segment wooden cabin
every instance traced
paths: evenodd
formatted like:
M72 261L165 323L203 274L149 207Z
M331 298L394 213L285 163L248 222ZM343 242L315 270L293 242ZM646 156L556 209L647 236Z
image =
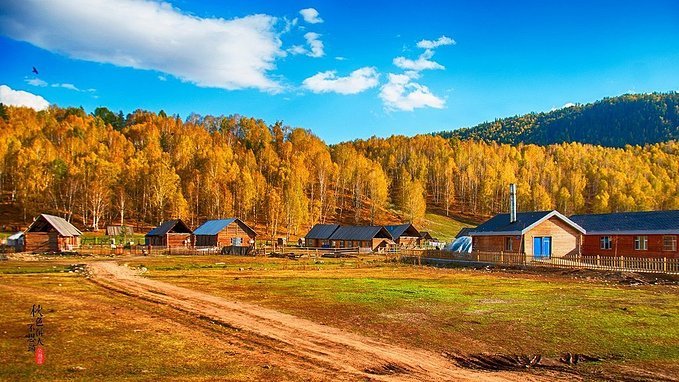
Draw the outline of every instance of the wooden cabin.
M309 247L320 248L330 248L330 238L340 225L336 224L315 224L311 229L305 236L305 246Z
M228 218L230 219L209 220L204 223L193 232L195 245L197 247L254 247L256 232L242 221L237 218Z
M361 250L366 250L375 251L394 244L391 234L383 226L339 226L333 233L329 239L331 248L353 248L357 247Z
M145 236L145 242L147 246L156 247L174 248L179 247L187 247L191 246L191 238L192 232L188 225L180 219L175 219L163 222L157 227L148 232Z
M410 223L407 223L399 225L390 225L384 226L390 234L393 240L398 246L405 247L413 247L419 245L421 241L421 233Z
M106 232L107 236L118 236L133 235L134 231L133 227L129 226L121 225L110 225L106 227Z
M77 228L63 218L46 214L40 214L34 221L25 232L24 239L24 251L37 253L38 252L61 252L74 250L80 248L80 238L82 234Z
M585 229L586 233L583 238L582 249L582 255L618 256L635 257L658 257L679 258L679 247L677 242L679 238L679 211L655 211L578 215L573 215L570 219Z
M474 252L510 253L523 254L537 259L542 258L558 258L580 254L581 248L581 238L586 232L582 227L557 211L543 211L539 212L531 212L515 213L515 220L510 219L510 214L499 214L467 233L472 237L472 247Z

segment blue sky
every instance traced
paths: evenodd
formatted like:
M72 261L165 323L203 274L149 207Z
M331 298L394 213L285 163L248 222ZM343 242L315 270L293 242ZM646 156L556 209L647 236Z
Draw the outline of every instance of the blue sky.
M64 106L82 106L89 112L100 106L127 113L139 108L187 117L191 113L219 115L240 114L309 129L329 143L373 136L407 135L459 128L498 118L536 111L546 111L572 103L585 103L626 93L679 90L679 2L675 1L513 1L509 2L369 1L171 1L88 0L0 1L0 101L42 108L49 102Z

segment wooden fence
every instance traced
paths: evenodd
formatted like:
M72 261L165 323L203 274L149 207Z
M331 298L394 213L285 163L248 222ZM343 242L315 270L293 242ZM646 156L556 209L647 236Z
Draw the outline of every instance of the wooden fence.
M551 267L592 269L613 271L630 272L658 273L679 274L679 258L657 257L637 257L592 255L586 256L581 255L559 258L551 258L535 257L522 253L489 252L475 251L471 253L463 253L441 250L403 250L397 256L420 259L438 259L461 262L472 262L511 266Z

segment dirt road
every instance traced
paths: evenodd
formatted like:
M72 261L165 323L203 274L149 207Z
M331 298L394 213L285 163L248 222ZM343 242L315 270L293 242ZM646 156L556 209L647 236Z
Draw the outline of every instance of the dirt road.
M528 381L541 379L534 375L516 372L484 372L460 368L445 357L422 349L413 349L397 346L252 304L228 300L200 292L143 277L130 269L112 262L95 262L88 266L91 280L102 287L154 303L164 304L204 320L215 322L223 326L241 331L274 343L273 347L260 350L277 366L312 379L408 381L480 381Z

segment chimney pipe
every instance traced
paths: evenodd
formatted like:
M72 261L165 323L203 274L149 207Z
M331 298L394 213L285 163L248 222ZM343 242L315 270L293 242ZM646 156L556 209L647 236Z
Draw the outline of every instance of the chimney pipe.
M512 223L516 222L516 216L517 212L516 203L516 184L511 183L513 184L510 184L510 196L509 194L510 208L509 212L510 214L510 223Z

